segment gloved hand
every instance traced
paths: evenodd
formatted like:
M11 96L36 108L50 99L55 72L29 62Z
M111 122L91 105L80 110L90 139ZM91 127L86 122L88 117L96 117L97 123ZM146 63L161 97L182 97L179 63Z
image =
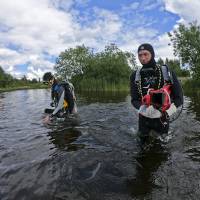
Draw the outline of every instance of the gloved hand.
M50 105L51 107L55 107L55 103L53 102L51 102Z
M166 110L166 112L168 115L169 116L170 116L175 113L177 109L174 103L172 103L169 108L169 109Z
M162 112L161 120L162 122L166 122L167 119L168 121L170 117L169 116L167 112L165 111L166 112Z
M150 104L150 96L151 95L147 94L142 98L142 104L143 104L147 106L151 105Z
M51 114L49 118L50 118L50 122L51 121L55 118L55 115Z

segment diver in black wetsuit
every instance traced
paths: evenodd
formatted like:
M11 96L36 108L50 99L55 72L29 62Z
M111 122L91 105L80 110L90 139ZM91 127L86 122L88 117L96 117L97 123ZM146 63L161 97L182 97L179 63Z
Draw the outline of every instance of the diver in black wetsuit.
M169 125L169 115L170 115L176 112L176 108L183 104L183 96L182 89L178 80L174 72L169 70L167 66L162 67L157 65L154 59L155 55L153 47L149 44L146 43L139 46L138 51L138 58L142 65L142 68L133 72L130 78L131 100L132 105L138 110L139 116L139 135L141 146L145 143L148 137L151 130L153 130L157 133L161 134L168 133ZM152 91L162 89L166 84L170 85L170 94L168 94L170 103L170 107L164 110L152 104L147 105L144 100L148 100L148 94L150 90Z

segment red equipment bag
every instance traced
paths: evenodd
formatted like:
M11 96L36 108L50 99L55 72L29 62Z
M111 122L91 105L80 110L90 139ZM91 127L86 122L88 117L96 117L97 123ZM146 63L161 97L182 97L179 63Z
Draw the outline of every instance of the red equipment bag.
M171 104L171 100L170 96L171 92L171 84L166 84L168 85L164 85L161 89L155 90L153 89L149 89L147 93L142 99L142 104L149 106L152 105L157 109L158 109L163 112L167 110L170 106Z

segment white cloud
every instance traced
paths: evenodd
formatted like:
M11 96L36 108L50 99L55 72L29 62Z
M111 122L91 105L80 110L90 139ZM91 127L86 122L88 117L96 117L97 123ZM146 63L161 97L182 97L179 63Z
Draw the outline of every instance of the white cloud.
M36 65L35 61L31 59L32 55L38 55L37 64L42 70L36 72L29 68L28 70L33 72L39 74L46 69L53 69L53 63L45 62L45 58L42 56L44 51L50 55L58 56L59 53L67 48L82 44L86 44L95 48L102 48L103 45L102 40L105 44L112 39L116 39L116 34L120 31L121 23L117 15L107 10L95 8L93 12L95 16L94 21L88 26L83 26L76 21L76 16L73 16L74 10L70 10L74 2L81 4L83 6L87 4L88 0L71 0L67 1L59 0L43 0L39 1L31 0L17 0L14 2L10 0L1 0L0 3L1 10L0 15L0 21L1 27L5 27L7 31L0 32L0 46L5 50L0 53L5 57L0 63L7 72L8 66L12 66L15 71L15 65L27 63L27 62L34 66ZM10 44L18 48L14 51L7 46Z
M195 20L198 20L196 21L200 22L200 14L199 10L200 6L200 1L198 0L178 0L174 1L170 0L163 0L165 4L165 8L166 10L179 15L183 20L187 22L191 22Z
M155 54L156 58L160 58L165 59L165 58L174 59L173 51L173 47L170 44L170 40L167 34L168 33L166 33L162 35L157 38L156 41L154 41Z
M14 67L12 66L17 65L23 63L27 60L27 56L23 54L21 54L18 52L10 49L4 48L0 48L0 64L7 72L11 72Z
M120 20L118 15L106 10L102 9L95 8L95 14L97 18L98 19L94 21L94 25L95 23L97 28L98 27L101 31L102 36L106 38L110 36L113 36L113 34L118 33L120 31L122 24Z
M138 2L135 2L131 3L131 4L127 6L123 6L123 8L121 9L126 10L135 10L139 8L140 3Z
M52 6L58 9L62 9L67 11L71 8L74 3L74 1L72 0L66 0L68 1L64 0L52 0L50 1Z
M198 0L178 0L174 1L168 0L163 0L163 1L165 5L165 10L178 15L180 18L174 26L173 29L174 30L177 28L179 23L182 23L187 24L196 20L197 20L198 23L200 23L200 14L199 10L200 6L200 1ZM165 34L157 38L158 39L157 44L159 44L158 49L158 53L159 57L164 58L165 56L163 55L167 54L168 56L166 57L173 59L175 58L173 54L173 48L171 45L167 45L171 43L167 34ZM166 45L166 49L165 47Z
M152 43L153 39L154 38L156 37L158 33L155 29L147 28L137 27L139 28L137 28L126 33L122 34L121 39L120 37L121 41L122 41L120 45L123 50L129 51L133 51L135 55L136 53L137 55L137 49L140 44L145 43Z
M43 74L48 71L50 71L45 69L38 67L40 66L36 66L30 65L32 66L28 66L27 78L31 79L35 78L40 79L38 78L42 78Z
M143 0L141 3L141 9L144 9L145 11L154 9L161 5L161 2L158 0L154 1L150 0Z
M138 65L141 65L138 59L137 54L137 50L140 44L141 45L143 43L149 43L153 46L155 53L155 59L161 58L165 60L166 58L173 59L174 59L172 46L169 45L170 41L168 36L167 33L163 34L164 35L157 36L157 31L153 29L149 29L140 27L133 31L126 34L124 36L122 39L123 40L123 44L121 45L121 49L123 50L132 52L136 57L136 61Z
M0 46L2 47L1 52L2 56L4 59L0 61L0 65L2 65L6 71L8 71L8 67L29 62L34 62L29 58L34 54L42 57L43 52L47 52L51 55L58 55L62 49L63 50L68 47L68 43L63 41L61 36L64 35L69 37L73 37L76 24L73 20L73 17L69 14L57 9L53 6L52 1L44 0L39 1L29 0L17 0L14 2L10 0L1 0L0 3L1 10L0 15L0 22L4 27L8 27L6 31L0 32ZM48 69L50 65L52 69L53 64L49 62L45 64L45 60L39 59L40 64L39 66L44 69ZM17 47L16 51L8 48L9 43L10 44ZM14 75L14 71L11 73ZM71 5L69 3L69 8ZM12 68L15 70L15 67Z

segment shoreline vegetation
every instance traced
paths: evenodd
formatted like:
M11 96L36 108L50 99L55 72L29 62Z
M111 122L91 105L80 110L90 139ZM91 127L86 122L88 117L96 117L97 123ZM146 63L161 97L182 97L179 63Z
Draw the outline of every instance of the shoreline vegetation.
M75 89L78 92L123 92L127 92L130 90L129 83L130 82L113 83L111 84L101 80L85 80L85 81L80 84L82 85L74 83ZM15 85L4 87L0 87L0 93L5 92L13 91L18 90L38 89L48 89L48 86L40 82L41 83L29 83L21 85L19 85L13 86ZM198 82L192 80L188 77L178 77L178 78L180 81L184 90L184 91L191 92L197 89L199 90L200 86L200 83L196 83Z
M36 89L44 89L48 88L47 86L41 83L32 83L34 84L20 85L16 86L0 87L0 93L4 92L8 92L12 91L21 90Z

